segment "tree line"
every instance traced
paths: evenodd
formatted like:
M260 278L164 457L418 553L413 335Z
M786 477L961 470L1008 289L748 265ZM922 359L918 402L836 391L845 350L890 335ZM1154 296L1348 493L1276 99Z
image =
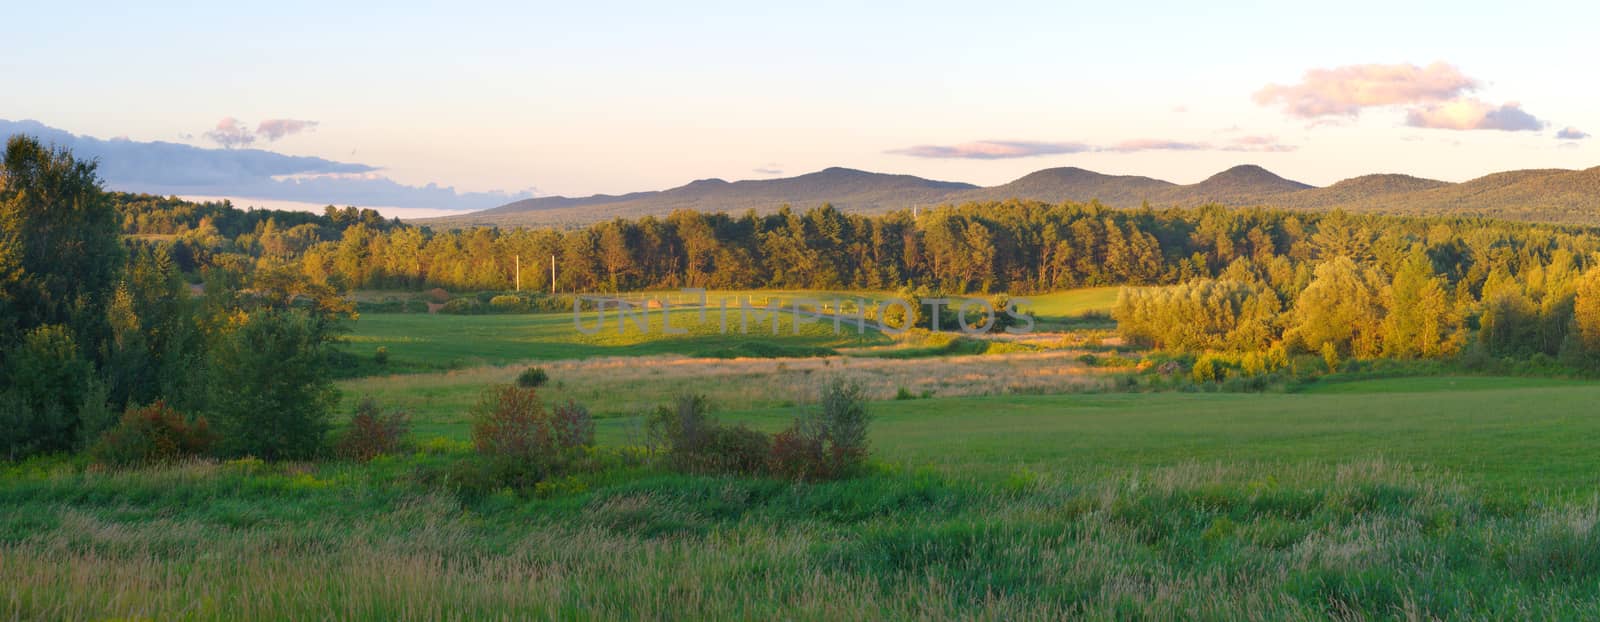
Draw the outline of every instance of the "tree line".
M331 345L351 307L335 290L285 266L266 266L246 272L203 269L203 295L194 295L173 255L174 244L126 243L113 198L102 190L95 165L22 136L8 140L0 167L0 458L85 449L121 423L137 426L148 422L137 407L160 403L192 417L209 419L219 436L224 455L252 455L268 459L301 457L319 445L337 398L329 373L336 354Z

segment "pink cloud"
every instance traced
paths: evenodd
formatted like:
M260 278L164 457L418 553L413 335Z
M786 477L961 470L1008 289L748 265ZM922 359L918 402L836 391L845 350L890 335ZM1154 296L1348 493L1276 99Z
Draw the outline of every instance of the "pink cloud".
M921 145L889 151L889 153L925 158L998 159L1004 159L1063 154L1081 153L1094 150L1087 144L1072 142L996 141L978 141L955 145Z
M256 129L256 133L264 137L269 141L275 141L286 136L315 129L319 123L315 121L290 119L268 119L260 122Z
M1356 116L1366 107L1440 102L1455 98L1480 86L1479 82L1462 74L1455 66L1437 62L1425 67L1409 64L1382 65L1378 64L1356 65L1307 71L1300 83L1288 86L1271 84L1254 94L1255 102L1265 106L1280 106L1290 115L1303 118L1331 116Z
M225 117L218 122L213 130L205 132L203 136L225 148L230 148L248 146L254 142L255 137L245 125L237 119L232 117Z
M1569 126L1557 132L1556 138L1563 140L1582 140L1590 137L1590 134L1582 131L1575 127Z
M1498 107L1474 98L1462 98L1446 102L1414 108L1408 111L1406 122L1409 126L1435 129L1529 131L1542 129L1546 124L1521 109L1519 103L1511 102Z

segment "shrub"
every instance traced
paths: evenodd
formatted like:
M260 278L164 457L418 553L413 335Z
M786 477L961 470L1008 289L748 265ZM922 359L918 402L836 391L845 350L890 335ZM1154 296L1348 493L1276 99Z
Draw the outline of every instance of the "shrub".
M385 346L379 346L374 353L374 362L380 366L386 366L389 361L389 352Z
M247 315L234 330L224 335L211 350L206 365L212 390L207 413L220 434L220 450L228 457L252 455L268 460L309 458L323 451L338 393L331 380L335 370L331 362L333 330L331 323L306 312L261 310Z
M549 379L547 372L541 367L530 367L521 372L516 380L516 384L520 387L525 388L536 388L545 385Z
M529 306L523 299L518 296L512 295L498 295L491 298L488 303L491 311L498 313L525 313L529 311Z
M445 290L441 288L433 288L427 292L428 299L432 302L438 304L442 304L448 302L450 299L450 294Z
M91 457L97 463L116 466L134 466L175 461L208 453L216 440L203 416L191 422L183 416L159 401L146 407L129 409L123 415L116 426L106 432L90 450Z
M813 412L796 420L789 428L774 437L768 466L778 475L802 480L831 479L848 476L860 470L869 455L867 433L870 416L866 409L864 389L860 384L836 378L825 384L818 405Z
M595 424L592 416L587 408L571 400L555 408L551 418L552 439L556 447L563 450L594 445Z
M569 468L576 463L594 442L594 422L587 408L572 402L557 407L553 414L546 410L536 390L508 385L488 390L473 411L472 434L473 444L488 469L506 477L505 485L521 488Z
M523 461L539 462L549 454L552 443L548 417L541 399L534 390L511 386L499 386L486 391L473 411L471 437L478 453L487 456Z
M364 462L369 461L379 455L396 453L402 448L410 432L409 416L404 411L394 410L385 412L373 397L364 397L357 404L348 428L344 431L336 445L337 454L348 459Z
M465 298L456 298L445 302L439 310L440 313L463 315L476 314L482 312L476 300Z
M709 404L703 395L682 395L672 405L660 407L649 419L648 426L652 445L664 451L667 466L675 470L694 473L759 473L766 464L770 451L770 440L766 434L740 426L723 426L709 415Z
M827 474L824 449L820 436L803 429L798 421L789 428L775 435L772 440L769 466L773 473L781 477L800 480L826 479Z
M851 474L864 465L868 454L868 430L870 415L866 408L865 391L861 384L836 378L825 385L820 403L819 424L830 453L831 469L835 477Z

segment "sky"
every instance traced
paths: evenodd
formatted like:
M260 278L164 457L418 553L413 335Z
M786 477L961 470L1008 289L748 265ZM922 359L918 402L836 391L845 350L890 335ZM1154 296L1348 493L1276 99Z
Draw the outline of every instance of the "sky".
M1453 181L1519 168L1587 168L1600 164L1600 87L1589 67L1600 54L1596 3L1262 3L890 2L690 2L340 3L282 0L270 3L28 3L7 6L7 39L0 47L0 120L30 120L78 136L131 143L116 156L144 158L109 182L150 191L444 209L476 209L531 195L581 195L663 189L703 178L752 179L798 175L834 165L994 186L1045 167L1070 166L1191 183L1236 164L1257 163L1287 177L1319 185L1366 173L1395 172ZM250 173L260 178L153 183L145 169L170 163L132 147L156 141L191 147L169 165L296 155Z

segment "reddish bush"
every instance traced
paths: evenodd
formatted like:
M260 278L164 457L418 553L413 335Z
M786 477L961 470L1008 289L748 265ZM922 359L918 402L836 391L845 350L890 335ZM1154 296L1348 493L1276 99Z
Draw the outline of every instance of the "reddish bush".
M865 466L868 456L867 430L870 420L863 389L859 384L835 379L823 387L820 403L811 412L795 421L788 429L774 437L768 466L775 475L802 480L832 479L850 476Z
M822 441L817 435L806 433L798 423L775 435L772 440L769 467L773 474L785 478L800 480L827 479L829 470Z
M477 451L486 456L513 459L538 459L548 455L553 445L549 418L542 401L535 390L506 385L487 390L473 412L471 436Z
M450 300L451 296L447 291L441 288L433 288L426 293L430 301L437 304L442 304Z
M379 455L395 453L401 449L410 433L409 415L402 411L384 412L375 399L366 396L357 405L349 425L336 444L337 455L356 461L369 461Z
M697 473L735 473L752 474L761 472L766 466L771 449L771 440L767 434L741 426L724 426L709 415L709 403L701 395L685 395L679 397L672 406L661 406L650 418L648 423L653 444L664 449L667 465L677 471Z
M143 408L132 408L125 412L116 426L106 432L91 449L90 454L97 463L119 466L129 466L169 462L208 453L217 439L202 416L191 420L159 401Z
M555 408L551 418L552 440L558 450L563 450L594 445L595 423L588 409L580 404L570 401Z

